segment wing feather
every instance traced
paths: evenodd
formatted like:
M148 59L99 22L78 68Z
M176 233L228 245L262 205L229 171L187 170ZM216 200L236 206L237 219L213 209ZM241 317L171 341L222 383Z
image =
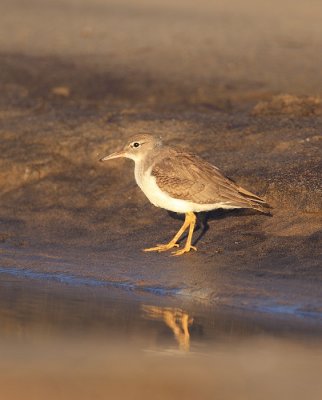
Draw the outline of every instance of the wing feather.
M187 200L199 204L210 204L223 203L228 205L237 207L254 208L264 212L263 207L267 206L264 200L254 194L239 186L232 180L224 176L219 169L195 155L174 149L171 150L168 155L155 162L152 169L152 175L155 176L158 186L172 197L179 199Z

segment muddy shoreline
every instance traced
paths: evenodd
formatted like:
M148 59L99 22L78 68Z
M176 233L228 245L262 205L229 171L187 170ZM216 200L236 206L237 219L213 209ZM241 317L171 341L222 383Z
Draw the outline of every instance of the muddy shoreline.
M175 288L189 296L212 303L237 298L240 303L267 297L271 302L320 313L322 304L319 286L322 280L320 251L322 216L321 185L321 91L320 53L316 52L320 37L308 22L317 17L314 1L304 15L302 8L285 2L279 13L263 9L250 0L241 10L236 1L234 8L206 3L198 12L190 1L186 3L185 12L169 4L147 6L143 1L134 8L125 1L119 4L81 1L77 8L66 0L57 5L49 1L46 6L36 0L26 11L22 20L20 2L3 2L0 48L1 71L0 78L1 94L0 98L1 138L0 181L1 195L0 210L1 268L25 269L34 273L60 274L145 287ZM166 142L192 150L216 165L242 185L267 198L273 207L273 217L243 211L215 212L200 217L200 230L195 235L199 252L177 259L165 254L143 254L141 249L169 239L180 224L178 217L152 206L136 186L133 177L133 166L129 161L117 160L104 165L97 162L101 156L115 150L128 136L141 131L163 136ZM49 11L53 17L50 31L43 26ZM10 36L6 30L11 23L16 28ZM282 24L286 11L290 14L286 24ZM122 31L115 31L116 23L121 23ZM88 12L86 21L81 17L84 9ZM276 27L275 32L268 28L273 21ZM314 53L315 64L308 62ZM37 29L44 34L36 36Z

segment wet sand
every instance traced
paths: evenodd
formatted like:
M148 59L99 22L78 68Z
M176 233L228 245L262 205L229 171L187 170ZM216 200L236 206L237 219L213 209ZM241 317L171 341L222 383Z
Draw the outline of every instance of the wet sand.
M320 359L313 362L310 349L292 340L299 332L311 340L312 332L319 338L322 315L321 234L322 219L321 156L322 97L321 8L319 2L312 0L303 4L286 1L261 5L252 0L241 2L183 2L175 5L170 2L90 1L34 1L27 4L17 1L1 1L0 10L0 216L1 286L7 288L2 298L15 299L17 281L37 289L49 284L55 302L67 303L69 291L89 289L95 293L92 311L108 292L111 298L127 298L127 304L148 304L154 307L181 309L195 316L200 314L198 307L206 307L203 329L207 329L218 306L230 321L250 319L261 325L263 317L268 342L260 343L252 337L236 343L236 348L253 358L264 348L270 349L277 361L268 366L267 385L275 380L274 364L277 372L293 366L292 352L311 366L306 373L300 365L292 378L303 376L303 386L310 387ZM141 249L170 239L182 222L179 218L151 205L135 185L132 164L127 160L116 160L102 165L97 161L101 156L113 151L131 135L141 131L161 135L167 142L192 150L219 167L246 188L266 197L273 207L272 217L244 211L216 212L200 216L200 228L195 234L198 252L175 259L167 254L144 254ZM225 343L221 361L238 376L240 369L233 361L234 347ZM271 343L272 327L283 332L284 322L287 326L286 342ZM89 350L92 337L86 341L84 353L95 365L98 352ZM31 317L29 304L41 304L26 289L29 306L17 312ZM42 367L42 350L35 349L35 376ZM217 370L221 391L227 386L227 373ZM245 390L251 389L256 397L254 382L246 379ZM294 400L301 393L286 383ZM10 334L18 330L13 312ZM4 301L4 310L15 310L12 303ZM76 315L82 303L78 300L73 311ZM62 350L70 346L67 338L63 339ZM86 321L91 325L105 314ZM124 376L133 374L130 365ZM13 358L13 363L18 369L19 359ZM169 320L164 329L170 333ZM137 337L145 337L141 328ZM115 321L122 321L117 311ZM2 323L9 316L3 312Z

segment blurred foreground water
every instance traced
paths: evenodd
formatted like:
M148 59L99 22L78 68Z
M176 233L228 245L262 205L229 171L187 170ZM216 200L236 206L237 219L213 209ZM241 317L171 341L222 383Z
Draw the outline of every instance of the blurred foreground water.
M76 286L39 280L28 280L2 273L0 284L0 399L128 399L163 398L212 399L216 398L227 399L235 398L242 399L303 399L320 399L322 395L321 373L322 369L322 320L318 317L246 311L229 307L192 304L176 297L143 293L116 288Z

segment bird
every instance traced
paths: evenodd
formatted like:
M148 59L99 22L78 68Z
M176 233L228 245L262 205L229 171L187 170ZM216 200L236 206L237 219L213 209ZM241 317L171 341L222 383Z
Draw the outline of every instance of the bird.
M134 175L137 184L153 205L180 214L185 214L185 218L182 226L172 239L166 244L158 244L153 247L142 249L146 252L160 252L172 250L172 255L179 256L197 249L192 243L192 238L196 223L196 213L205 212L218 209L252 209L267 214L270 206L264 199L243 188L222 173L219 168L195 154L164 144L161 138L147 133L141 133L131 137L121 149L100 159L101 162L123 157L133 160L135 164ZM187 229L188 231L187 239L183 248L174 250L179 246L178 241Z

